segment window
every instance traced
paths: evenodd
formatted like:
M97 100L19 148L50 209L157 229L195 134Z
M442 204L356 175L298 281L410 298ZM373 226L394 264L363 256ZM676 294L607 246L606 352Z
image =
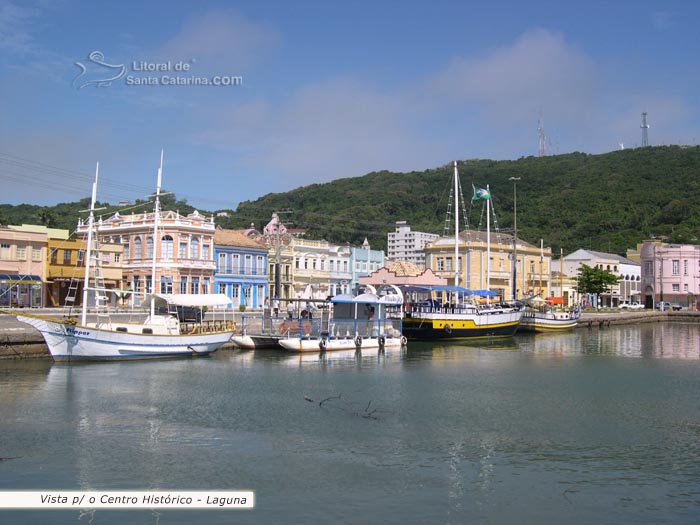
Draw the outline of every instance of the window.
M124 242L124 254L125 260L128 260L130 256L130 245L127 241L125 244Z
M195 238L193 238L190 243L190 258L193 259L198 259L199 257L199 240Z
M10 257L10 244L8 243L0 243L0 259L3 259L8 260Z
M202 288L201 293L204 294L209 294L210 285L210 281L209 278L204 278L202 281Z
M200 281L199 277L192 277L191 285L190 289L190 293L194 294L198 294L200 286L199 287Z
M134 241L134 259L138 260L142 258L142 242L141 237L136 237Z
M141 290L141 286L140 277L138 276L134 276L133 279L133 288L134 292L137 296L140 294Z
M672 275L676 276L681 274L680 273L680 261L678 260L672 260Z
M256 273L261 275L264 274L265 264L265 257L263 256L257 256L257 271Z
M679 292L680 290L680 285L677 283L673 283L672 286L672 291L675 292Z
M179 245L178 257L181 259L186 259L187 257L187 243L185 242L180 242Z
M161 251L162 249L161 257L162 259L171 260L173 257L173 239L170 235L166 235L162 237L162 244Z
M239 293L240 287L241 286L233 284L231 288L232 292L231 297L233 301L233 304L239 304Z
M36 262L41 261L41 249L39 248L32 248L32 260Z
M688 261L687 259L683 261L683 274L687 276L688 274Z
M440 272L445 270L444 258L440 257L438 257L437 260L437 271L441 271Z
M78 263L82 263L84 260L85 250L79 249L77 255L77 259Z
M57 264L57 250L54 250L51 252L50 259L51 264Z
M115 253L114 256L114 261L115 263L119 263L121 259L121 254L117 253Z
M238 274L240 274L240 254L232 254L231 257L231 261L232 269L231 273Z
M17 246L16 253L16 257L18 261L22 261L26 260L27 257L27 253L26 246Z
M208 244L203 244L201 258L204 260L209 260L210 258L210 245Z
M188 279L186 276L182 276L180 282L180 293L183 294L187 294L188 292Z
M684 284L684 292L687 293L688 293L689 289L688 284Z
M217 270L218 272L223 273L225 272L226 257L226 253L219 253L218 255Z
M153 236L148 236L146 240L146 258L151 259L153 258L153 251L154 247L153 242Z
M218 293L226 295L226 289L227 285L223 283L219 283L218 288Z
M173 278L170 276L161 276L160 281L160 293L169 294L173 294Z
M63 264L70 264L71 262L71 250L63 250Z
M650 276L653 274L653 261L645 261L645 265L644 270L645 275Z
M252 274L252 255L245 255L245 265L244 274Z

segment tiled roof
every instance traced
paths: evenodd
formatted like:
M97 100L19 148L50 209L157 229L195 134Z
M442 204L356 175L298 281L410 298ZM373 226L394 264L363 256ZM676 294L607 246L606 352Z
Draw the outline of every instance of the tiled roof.
M397 261L392 263L387 266L387 270L393 273L398 277L412 277L421 275L425 271L413 263L405 261Z
M234 230L222 229L216 231L214 235L214 243L217 245L253 248L262 249L266 249L264 242L258 241L245 235L245 230Z

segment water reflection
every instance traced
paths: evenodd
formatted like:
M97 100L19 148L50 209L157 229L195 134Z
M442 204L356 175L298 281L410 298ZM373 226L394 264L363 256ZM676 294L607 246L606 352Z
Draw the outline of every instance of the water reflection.
M699 327L695 325L650 324L640 326L581 329L565 334L519 335L509 340L412 343L404 350L291 354L280 350L222 351L207 359L56 366L49 363L0 363L0 393L8 401L0 405L4 455L20 458L2 463L1 488L254 490L259 501L256 510L235 515L236 522L358 523L579 522L613 521L617 523L692 522L700 511L697 486L700 475L700 392ZM169 522L230 523L231 513L168 513ZM125 515L97 510L91 517L101 523L121 523ZM157 515L130 511L130 522L154 523ZM61 522L69 513L42 513L43 521ZM77 521L77 512L64 522Z

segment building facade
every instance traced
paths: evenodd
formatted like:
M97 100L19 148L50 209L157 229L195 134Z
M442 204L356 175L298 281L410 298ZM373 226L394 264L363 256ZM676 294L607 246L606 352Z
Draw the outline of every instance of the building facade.
M597 268L611 272L619 278L618 283L612 286L609 292L596 297L588 297L585 301L592 307L618 307L621 303L639 301L640 297L641 281L640 265L630 259L614 254L583 249L579 249L564 257L563 269L566 275L576 278L582 265L586 265L592 268Z
M11 307L40 307L44 305L46 275L47 237L46 233L31 231L17 227L0 228L0 306Z
M697 309L698 298L700 297L700 246L696 245L668 244L655 241L644 242L641 251L641 296L646 308L652 308L660 301L678 304L682 306Z
M436 234L412 231L410 225L405 221L397 221L395 231L388 233L387 254L387 258L388 262L401 261L411 262L425 268L425 254L424 249L427 244L436 241L440 236Z
M214 237L214 247L216 263L216 269L214 279L214 290L231 298L233 308L261 308L268 295L268 250L262 238L252 238L247 235L245 230L216 230Z
M148 212L123 216L118 213L103 221L97 223L97 233L102 244L120 244L123 248L122 266L123 270L122 288L130 293L129 303L140 304L145 293L149 293L153 290L158 293L176 293L209 294L212 290L214 273L216 266L213 253L215 226L213 219L203 216L196 211L184 217L175 211L160 211L157 243L153 240L154 222L154 212ZM151 283L154 249L156 262L155 287ZM79 225L78 231L85 233L86 225Z
M455 242L453 237L443 237L425 246L426 267L432 270L437 276L445 278L449 283L473 290L483 290L488 288L505 301L531 296L547 297L551 294L550 283L551 249L535 246L518 239L516 247L515 297L513 297L513 236L505 234L491 234L490 247L486 232L467 230L459 233L458 256L455 262Z

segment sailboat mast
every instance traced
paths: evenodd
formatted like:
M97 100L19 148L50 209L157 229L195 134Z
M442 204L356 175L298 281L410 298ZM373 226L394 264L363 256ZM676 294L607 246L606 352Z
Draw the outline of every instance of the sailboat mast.
M455 235L454 258L454 264L455 280L454 285L459 287L459 255L458 251L459 235L459 182L457 165L457 161L454 161L454 198L455 214L454 218L455 226Z
M87 308L88 292L90 273L91 259L93 246L94 213L96 201L96 195L99 170L99 162L97 162L96 167L95 181L92 186L92 193L88 219L87 242L85 257L85 269L83 286L81 323L84 327L87 321Z
M152 263L151 274L151 294L154 294L156 285L155 281L156 277L157 248L158 242L157 243L159 220L159 208L160 204L159 200L161 189L163 158L163 150L161 150L160 163L157 176L157 184L154 207L154 220L153 243ZM154 298L151 298L150 305L150 314L152 318L155 313L155 303Z
M490 272L491 268L490 261L491 261L490 252L490 198L486 200L487 210L487 262L486 260L487 271L486 290L490 290ZM490 195L490 190L489 185L486 186L487 194Z

